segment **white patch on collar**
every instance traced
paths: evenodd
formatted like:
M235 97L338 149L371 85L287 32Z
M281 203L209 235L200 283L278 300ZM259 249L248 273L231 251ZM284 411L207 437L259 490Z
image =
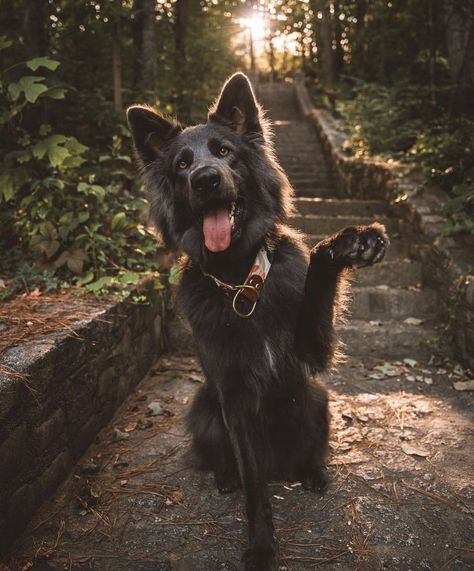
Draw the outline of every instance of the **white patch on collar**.
M265 352L271 368L273 372L276 372L276 364L274 356L271 349L270 343L266 340L264 342Z

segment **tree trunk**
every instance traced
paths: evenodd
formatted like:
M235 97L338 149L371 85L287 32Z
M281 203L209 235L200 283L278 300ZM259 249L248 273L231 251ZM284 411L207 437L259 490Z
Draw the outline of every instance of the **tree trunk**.
M138 65L133 66L133 84L134 90L138 91L140 87L142 75L141 57L142 53L142 43L143 39L142 35L143 25L143 0L133 0L132 17L130 21L131 27L131 34L136 52L136 56Z
M270 80L271 82L275 81L276 77L275 68L275 54L273 42L273 38L274 37L270 36L268 42L268 52L270 67Z
M434 0L428 0L428 17L429 39L429 72L430 92L431 104L436 105L436 31L434 7Z
M446 41L451 77L453 82L453 89L451 105L451 112L456 111L461 112L466 111L471 107L474 96L474 0L469 0L462 3L455 0L448 0L445 9Z
M336 73L338 75L342 72L344 59L344 53L342 43L342 33L341 20L339 19L340 13L340 3L336 1L333 2L334 10L334 33L335 49L334 58Z
M332 34L331 19L330 6L328 2L324 2L321 9L322 17L320 21L320 56L322 71L322 76L325 87L331 87L335 84L336 78L336 71L334 53L332 47Z
M116 3L114 7L112 26L112 56L113 78L114 104L114 109L117 113L122 111L122 70L121 47L121 0L116 0Z
M365 20L366 16L367 8L366 0L356 0L355 15L357 20L352 52L353 52L353 58L356 68L362 77L366 77L367 73L366 66L366 40L365 36L366 26Z
M142 33L142 43L141 60L142 69L141 80L142 90L146 100L151 103L155 102L158 97L158 77L157 54L156 21L156 16L155 12L156 4L156 0L143 0Z
M178 93L177 100L179 112L183 115L189 115L189 98L185 98L185 93L187 74L187 43L188 17L188 0L176 0L175 7L175 22L174 26L175 40L175 66L177 81L177 89Z
M46 3L41 0L30 0L25 11L22 24L23 40L27 58L31 58L39 56L46 55L48 48L49 40L45 23L46 18L45 7Z

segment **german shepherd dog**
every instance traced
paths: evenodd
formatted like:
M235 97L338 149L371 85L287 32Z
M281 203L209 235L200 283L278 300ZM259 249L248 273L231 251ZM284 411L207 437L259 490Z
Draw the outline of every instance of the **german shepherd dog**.
M244 74L236 73L225 84L205 123L187 129L143 106L133 106L127 111L135 146L151 195L151 216L167 246L185 255L177 302L191 326L206 382L195 397L187 420L194 449L203 466L213 471L218 490L226 494L241 486L245 494L249 545L243 557L245 570L264 571L278 569L277 545L266 481L276 479L301 482L309 490L322 492L328 483L325 469L329 429L328 401L325 389L310 379L312 374L326 370L337 357L337 341L334 325L343 304L343 290L352 269L381 261L389 242L382 225L346 227L308 251L297 232L286 226L292 205L292 189L274 154L268 123Z

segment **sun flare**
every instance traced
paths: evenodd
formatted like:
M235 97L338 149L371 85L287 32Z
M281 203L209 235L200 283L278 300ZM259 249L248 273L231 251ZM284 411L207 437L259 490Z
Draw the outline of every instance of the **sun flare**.
M261 14L256 13L249 18L241 18L240 21L241 26L247 28L250 32L254 41L256 41L264 39L267 31L267 26L265 18Z

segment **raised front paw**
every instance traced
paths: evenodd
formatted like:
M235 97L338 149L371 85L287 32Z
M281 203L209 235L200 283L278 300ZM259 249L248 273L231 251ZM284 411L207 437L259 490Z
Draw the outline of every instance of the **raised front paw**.
M345 266L359 268L376 264L382 260L389 245L389 239L382 224L374 223L370 225L346 227L327 242L328 254L332 260Z
M243 557L244 567L245 571L278 571L278 561L276 553L276 549L271 546L265 547L257 547L249 548L245 553Z

